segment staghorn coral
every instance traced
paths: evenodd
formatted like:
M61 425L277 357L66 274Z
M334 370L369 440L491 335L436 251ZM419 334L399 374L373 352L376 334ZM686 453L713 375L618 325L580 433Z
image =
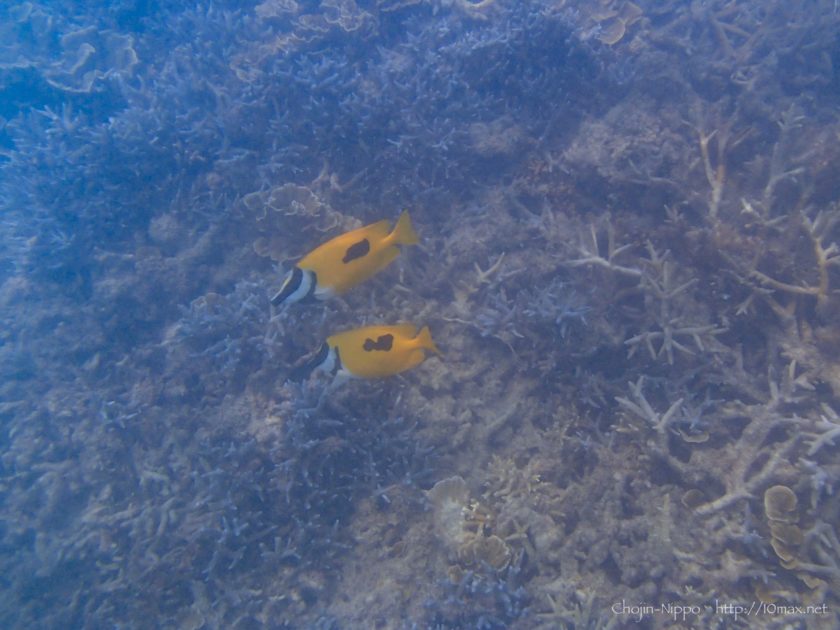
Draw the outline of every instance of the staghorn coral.
M681 304L678 297L695 283L696 279L690 279L680 283L676 278L676 274L673 267L667 259L667 254L661 255L648 243L649 260L646 265L646 272L641 276L640 287L644 292L646 300L651 299L655 305L645 311L654 313L655 321L652 325L653 329L634 336L624 342L629 346L630 357L643 343L653 359L665 356L669 364L674 364L674 351L679 351L688 355L695 355L694 351L685 345L681 339L690 338L694 343L696 351L702 353L715 350L714 338L726 330L704 321L697 321L700 309L691 304L687 299ZM659 343L659 348L655 349L655 343ZM686 321L690 316L694 321Z
M801 224L813 247L813 257L816 265L817 279L813 286L804 286L797 284L779 281L756 269L751 272L750 276L761 284L770 288L795 295L804 295L816 297L818 306L824 307L827 303L830 295L833 291L830 286L830 269L840 263L840 252L835 242L825 243L840 217L835 210L829 214L819 210L813 219L802 213L801 218Z
M682 398L673 402L664 413L660 414L655 411L645 397L642 390L644 383L644 377L640 377L637 382L629 384L630 389L633 400L623 397L617 397L616 401L620 405L634 414L636 418L645 421L655 432L661 451L668 452L667 442L669 433L674 430L669 426L679 418L678 414L684 402Z
M649 240L646 244L647 257L638 261L635 267L618 263L615 259L631 246L616 246L614 230L608 218L606 218L607 250L605 255L600 253L598 234L594 225L590 226L589 232L575 248L581 257L565 260L564 264L571 267L588 266L604 269L620 276L639 280L633 291L641 293L646 303L639 326L649 328L643 332L632 335L623 343L629 348L627 357L632 357L640 347L646 348L651 359L665 358L669 365L673 365L677 351L689 356L718 351L720 347L715 338L727 330L703 320L702 307L688 295L688 290L697 282L696 278L678 279L679 272L671 261L669 252L660 253ZM694 343L694 350L685 344L689 339Z
M344 627L364 624L512 628L634 624L608 611L613 601L680 601L705 607L717 599L837 604L836 414L838 385L834 247L836 239L836 15L830 0L811 4L638 2L644 14L610 47L620 30L591 30L592 3L222 2L172 3L154 12L128 1L73 18L32 3L3 8L2 30L30 20L37 57L66 75L2 105L0 336L3 513L4 627L129 625L149 616L177 627ZM342 229L406 202L422 222L425 246L401 271L402 284L377 303L355 294L333 309L270 316L266 304L279 263L319 229ZM428 316L449 339L446 363L414 378L370 385L319 404L319 384L284 382L298 356L338 319L418 315ZM455 571L439 548L423 492L451 475L460 475L477 500L464 517L470 541ZM768 488L783 483L799 497L797 568L784 568L774 555L760 500ZM105 69L109 38L85 39L92 23L100 34L143 20L132 38L139 60L122 74ZM834 628L836 612L821 617L792 615L771 622ZM36 76L32 68L4 67L4 86ZM684 623L711 627L722 619L705 611ZM657 615L642 622L658 628L680 623ZM797 540L795 532L775 525L780 542Z

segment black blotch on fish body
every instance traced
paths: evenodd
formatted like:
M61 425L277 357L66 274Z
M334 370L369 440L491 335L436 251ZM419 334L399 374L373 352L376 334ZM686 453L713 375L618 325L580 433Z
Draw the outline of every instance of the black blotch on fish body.
M357 259L361 258L368 254L370 250L370 245L368 239L363 239L348 248L342 260L345 264Z
M366 339L363 345L363 349L368 352L373 351L391 351L393 344L393 335L389 334L378 336L376 342L369 338Z

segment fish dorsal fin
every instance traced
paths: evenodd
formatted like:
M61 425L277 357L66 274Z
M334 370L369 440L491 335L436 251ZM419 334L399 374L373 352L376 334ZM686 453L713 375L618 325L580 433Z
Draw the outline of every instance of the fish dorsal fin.
M417 330L417 326L408 322L403 324L397 324L391 327L398 335L406 339L412 339L416 336Z

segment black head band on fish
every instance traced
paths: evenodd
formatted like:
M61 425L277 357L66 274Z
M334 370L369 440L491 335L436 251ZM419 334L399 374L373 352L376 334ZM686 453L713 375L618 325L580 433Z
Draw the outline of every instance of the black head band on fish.
M319 370L324 372L333 378L341 368L341 363L337 349L331 348L327 343L323 343L315 353L311 355L294 367L290 375L291 380L300 381L307 379L314 371Z
M278 306L289 300L296 302L311 298L314 294L317 283L317 279L315 273L309 270L303 270L295 266L288 275L280 290L271 300L271 305Z

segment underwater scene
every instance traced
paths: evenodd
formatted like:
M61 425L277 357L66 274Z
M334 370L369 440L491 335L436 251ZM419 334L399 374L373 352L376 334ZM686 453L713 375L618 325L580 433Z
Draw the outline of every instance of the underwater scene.
M822 0L7 0L0 9L0 627L11 629L637 629L840 629L840 2Z

